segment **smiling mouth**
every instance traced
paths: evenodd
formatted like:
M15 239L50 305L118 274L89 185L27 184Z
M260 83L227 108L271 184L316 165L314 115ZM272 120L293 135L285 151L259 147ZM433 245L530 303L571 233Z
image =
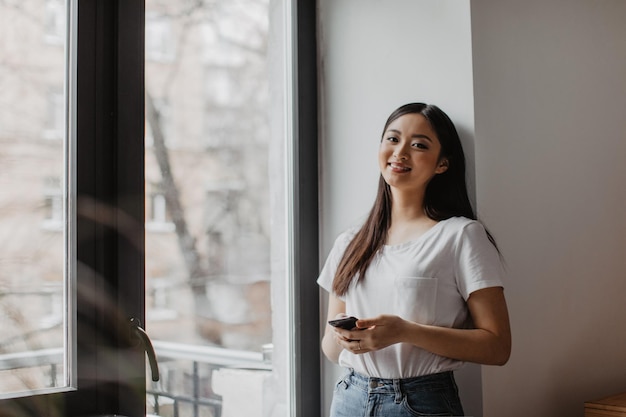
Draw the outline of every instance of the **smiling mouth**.
M411 168L405 166L400 164L392 163L388 163L388 166L395 172L407 172L411 170Z

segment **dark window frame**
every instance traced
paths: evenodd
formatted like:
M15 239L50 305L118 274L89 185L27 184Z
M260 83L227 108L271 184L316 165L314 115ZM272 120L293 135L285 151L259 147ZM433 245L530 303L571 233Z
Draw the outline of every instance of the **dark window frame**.
M318 135L318 85L317 62L317 2L313 0L295 0L296 16L294 39L295 51L294 62L297 95L294 100L296 118L294 137L294 182L295 186L293 207L294 227L294 261L295 267L294 288L295 330L295 362L292 374L295 381L292 410L293 416L314 417L321 416L321 367L319 322L320 318L318 288L316 281L319 269Z

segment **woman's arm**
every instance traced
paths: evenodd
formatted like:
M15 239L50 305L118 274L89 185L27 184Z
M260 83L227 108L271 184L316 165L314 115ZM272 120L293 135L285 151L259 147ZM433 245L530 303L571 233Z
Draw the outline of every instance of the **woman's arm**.
M356 338L360 339L360 349L357 353L363 353L383 348L396 343L409 343L439 355L459 360L490 365L504 365L509 359L511 348L511 334L508 313L503 290L500 286L479 290L471 294L467 302L474 325L474 329L455 329L419 324L405 320L397 316L385 315L370 319L362 319L357 322L358 327L367 329L357 331L347 332L344 336L348 339Z
M334 363L338 363L338 359L343 347L338 344L336 338L334 328L327 323L326 322L325 332L322 341L322 350L327 358ZM340 299L331 294L329 296L328 312L327 316L329 320L345 315L345 303Z

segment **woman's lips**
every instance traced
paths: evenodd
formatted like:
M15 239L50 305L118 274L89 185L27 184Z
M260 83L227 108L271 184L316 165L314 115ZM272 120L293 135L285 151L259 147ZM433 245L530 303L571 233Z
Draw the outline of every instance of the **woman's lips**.
M388 164L392 171L397 172L407 172L411 170L411 169L403 164L401 164L390 162L392 163L388 163Z

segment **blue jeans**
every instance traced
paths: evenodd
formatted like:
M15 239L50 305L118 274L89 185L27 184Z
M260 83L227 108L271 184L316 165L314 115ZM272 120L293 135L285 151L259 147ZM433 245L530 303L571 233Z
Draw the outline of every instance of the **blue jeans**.
M347 375L336 384L329 417L401 417L446 416L464 416L463 411L454 377L452 372L447 372L406 379L385 379L368 377L358 374L351 370Z

